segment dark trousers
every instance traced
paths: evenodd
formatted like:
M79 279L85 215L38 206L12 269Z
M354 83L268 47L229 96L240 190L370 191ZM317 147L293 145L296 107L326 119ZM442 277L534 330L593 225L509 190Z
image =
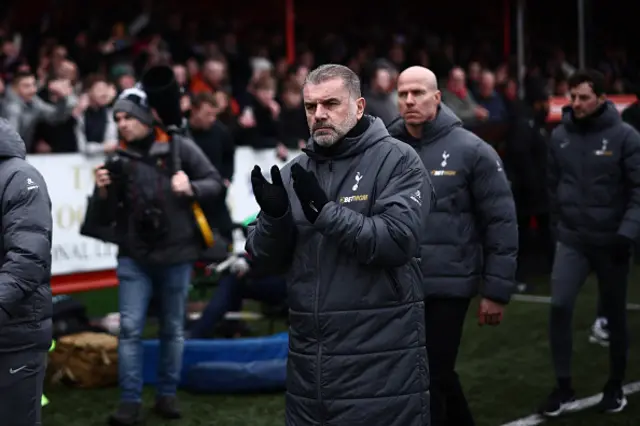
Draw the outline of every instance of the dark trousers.
M431 386L430 390L431 398L431 426L473 426L474 422L460 383L455 367L459 347L461 340L463 327L470 300L463 298L428 298L425 303L426 315L426 337Z
M286 283L284 278L279 276L249 280L244 280L233 275L228 275L221 279L216 290L199 319L190 326L191 337L195 339L211 337L216 326L224 317L227 312L240 311L243 299L249 299L274 304L286 302Z
M0 354L0 425L5 426L41 426L41 403L46 366L46 352L40 351L30 351L7 354Z
M549 335L555 372L558 379L569 379L571 375L572 335L572 320L575 303L580 290L591 270L595 272L598 282L600 304L604 315L608 321L610 348L610 379L619 384L624 378L628 354L628 337L626 303L627 295L627 283L630 265L630 254L611 247L593 248L578 248L558 243L556 250L553 270L551 278L552 294Z

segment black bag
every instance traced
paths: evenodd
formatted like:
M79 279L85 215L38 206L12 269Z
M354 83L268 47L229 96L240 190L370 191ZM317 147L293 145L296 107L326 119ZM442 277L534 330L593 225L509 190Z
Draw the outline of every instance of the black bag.
M84 220L80 228L80 233L81 235L97 239L108 243L119 244L119 239L115 221L108 225L104 225L103 216L105 213L102 208L104 204L99 202L97 194L87 196L87 206L84 217Z

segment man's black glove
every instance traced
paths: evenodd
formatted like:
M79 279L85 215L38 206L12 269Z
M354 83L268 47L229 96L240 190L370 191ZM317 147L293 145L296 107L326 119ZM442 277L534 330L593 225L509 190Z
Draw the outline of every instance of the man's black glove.
M271 169L271 174L272 184L265 179L259 166L256 165L251 174L251 180L254 196L262 211L267 215L273 218L279 218L285 215L289 207L289 202L287 193L284 187L282 179L278 167L274 165Z
M297 162L292 166L291 170L293 181L293 188L301 203L301 204L304 213L308 221L314 224L322 209L329 201L324 191L320 185L314 173L303 169Z

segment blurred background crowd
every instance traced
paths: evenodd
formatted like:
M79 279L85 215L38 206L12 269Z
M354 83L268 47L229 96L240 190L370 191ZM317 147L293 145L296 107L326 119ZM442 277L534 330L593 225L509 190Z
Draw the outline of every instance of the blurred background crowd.
M395 84L398 73L410 65L429 66L439 78L444 102L471 128L496 147L504 158L524 225L534 217L543 220L546 207L544 182L545 140L554 123L548 121L550 97L568 97L568 78L578 67L578 15L575 2L526 1L524 28L524 69L517 75L516 1L496 0L450 5L401 1L378 3L325 1L320 5L296 2L294 26L285 27L292 17L291 1L241 2L149 1L113 1L107 4L69 0L36 0L28 2L2 1L0 18L0 114L10 120L24 139L30 154L83 152L88 155L107 153L117 147L117 132L110 108L119 92L134 85L144 69L153 64L170 64L184 92L182 104L192 138L201 146L229 182L233 179L234 147L239 146L276 150L279 158L287 159L289 150L301 148L309 136L301 96L301 85L307 73L317 65L329 62L346 64L361 76L368 112L389 123L398 115ZM603 1L586 1L586 64L605 73L609 94L635 95L640 76L636 46L630 45L632 24L623 9L610 8ZM637 104L625 111L625 119L638 126Z

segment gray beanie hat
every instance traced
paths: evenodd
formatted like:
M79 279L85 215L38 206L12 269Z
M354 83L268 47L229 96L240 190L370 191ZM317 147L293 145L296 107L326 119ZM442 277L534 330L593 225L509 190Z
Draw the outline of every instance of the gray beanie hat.
M149 126L153 126L154 118L152 112L148 104L146 93L137 87L134 87L123 91L118 98L113 107L114 116L118 112L124 112L138 120L144 124Z

